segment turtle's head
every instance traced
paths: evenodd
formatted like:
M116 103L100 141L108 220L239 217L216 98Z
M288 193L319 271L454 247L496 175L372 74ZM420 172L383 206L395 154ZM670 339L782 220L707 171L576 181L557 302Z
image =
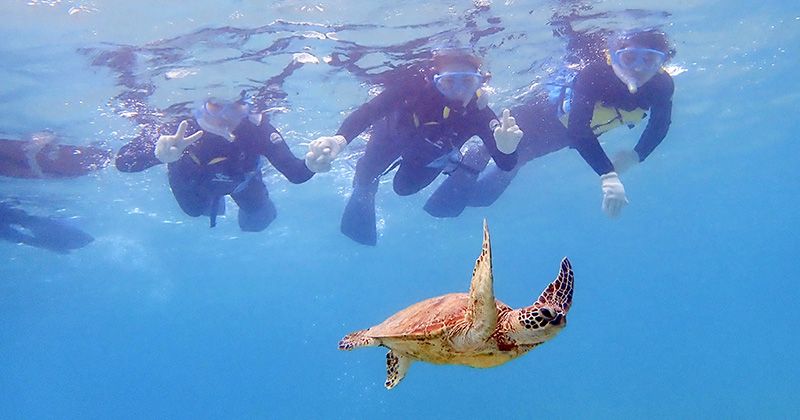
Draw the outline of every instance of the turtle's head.
M517 315L513 327L514 332L513 339L520 344L539 344L553 337L565 327L567 321L566 317L572 302L574 278L572 268L568 259L564 258L561 263L560 271L556 279L547 286L533 305L515 311Z

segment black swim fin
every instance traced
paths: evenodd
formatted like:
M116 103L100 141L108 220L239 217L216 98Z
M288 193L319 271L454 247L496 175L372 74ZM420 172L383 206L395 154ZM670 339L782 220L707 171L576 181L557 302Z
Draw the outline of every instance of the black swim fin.
M356 242L366 245L375 246L377 243L376 220L375 213L375 195L377 191L377 181L368 186L356 186L347 204L342 217L341 224L341 232Z
M17 243L21 243L59 253L66 253L72 250L84 247L95 240L92 236L64 221L52 218L28 215L20 210L14 209L23 215L16 214L15 217L4 218L0 231L0 238Z
M217 223L216 222L217 216L222 215L224 216L226 211L225 197L224 195L217 198L212 199L209 206L208 213L210 224L209 222L211 228L215 227Z

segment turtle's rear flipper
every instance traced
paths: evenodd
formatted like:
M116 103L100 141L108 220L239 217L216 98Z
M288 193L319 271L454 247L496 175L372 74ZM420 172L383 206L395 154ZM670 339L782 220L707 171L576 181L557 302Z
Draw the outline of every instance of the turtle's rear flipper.
M375 339L366 335L367 329L351 333L347 335L339 341L338 348L341 350L351 350L356 348L363 347L378 346L380 343Z
M386 389L391 389L397 385L404 377L407 371L411 361L409 357L391 350L386 354L387 366L387 378L385 384Z

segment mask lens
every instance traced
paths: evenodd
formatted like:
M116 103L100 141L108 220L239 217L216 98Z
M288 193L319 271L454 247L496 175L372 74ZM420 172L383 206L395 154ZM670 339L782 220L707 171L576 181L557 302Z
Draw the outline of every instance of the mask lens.
M456 94L465 92L474 93L480 86L483 81L483 76L476 72L445 72L434 76L434 81L438 89L445 95Z
M641 57L645 65L646 66L651 68L656 66L660 66L663 62L662 56L653 52L647 52Z
M636 54L627 50L623 50L618 53L620 65L621 64L626 67L632 67L636 64L637 60Z
M646 48L626 48L616 51L614 55L616 63L621 66L630 69L641 71L650 71L658 69L666 60L666 54L660 51Z
M222 105L216 102L212 101L207 101L205 105L206 110L213 115L218 114L222 109Z
M234 103L234 108L237 112L241 113L245 113L249 111L249 107L246 103L238 101Z

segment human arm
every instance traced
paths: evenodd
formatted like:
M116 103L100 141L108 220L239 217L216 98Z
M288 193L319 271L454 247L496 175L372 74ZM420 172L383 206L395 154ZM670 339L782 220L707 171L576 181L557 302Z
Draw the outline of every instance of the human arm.
M122 172L139 172L161 163L155 156L154 152L156 143L148 134L142 133L128 143L121 147L116 156L115 163L116 168Z
M274 167L286 177L291 182L295 184L300 184L310 179L315 174L307 166L303 159L299 159L293 154L281 135L274 126L267 121L266 117L262 116L256 121L248 122L244 123L256 134L260 153L266 157Z
M576 76L567 130L572 147L577 150L582 157L600 177L601 189L603 196L601 207L605 214L610 217L617 217L624 206L628 204L624 186L620 180L614 166L600 144L598 137L594 133L591 126L595 103L603 97L603 80L597 80L597 76L600 72L588 72L584 70Z
M573 97L570 104L569 118L567 128L567 133L571 147L575 149L597 174L601 176L614 170L614 166L600 144L598 137L592 130L591 123L594 113L595 103L602 98L604 83L609 83L598 77L599 72L589 67L576 75L573 90Z
M400 89L392 88L386 90L348 115L334 136L323 136L309 143L309 150L305 157L305 165L314 172L328 172L331 168L331 163L348 144L377 120L402 103L403 96Z
M600 177L603 196L601 208L609 217L617 217L620 213L623 207L628 204L624 186L620 180L614 166L602 148L597 138L591 130L587 121L586 126L588 133L583 130L575 130L585 136L582 138L577 138L570 136L573 142L573 146L583 158L594 170ZM570 116L570 125L572 125L574 114L576 107L574 103Z
M660 75L658 79L651 80L651 83L656 83L653 94L653 104L650 110L650 115L647 125L635 147L634 150L638 155L640 161L644 161L663 140L668 132L671 123L672 101L672 97L674 90L674 84L670 76L664 73Z
M650 100L650 116L646 127L633 149L620 151L614 156L613 163L615 169L619 174L645 160L662 141L665 137L671 124L672 96L674 85L670 76L666 74L662 75L648 83Z
M356 137L368 128L376 121L398 107L402 103L404 95L402 90L396 87L390 87L385 90L375 97L355 110L345 118L336 134L344 137L348 144Z

